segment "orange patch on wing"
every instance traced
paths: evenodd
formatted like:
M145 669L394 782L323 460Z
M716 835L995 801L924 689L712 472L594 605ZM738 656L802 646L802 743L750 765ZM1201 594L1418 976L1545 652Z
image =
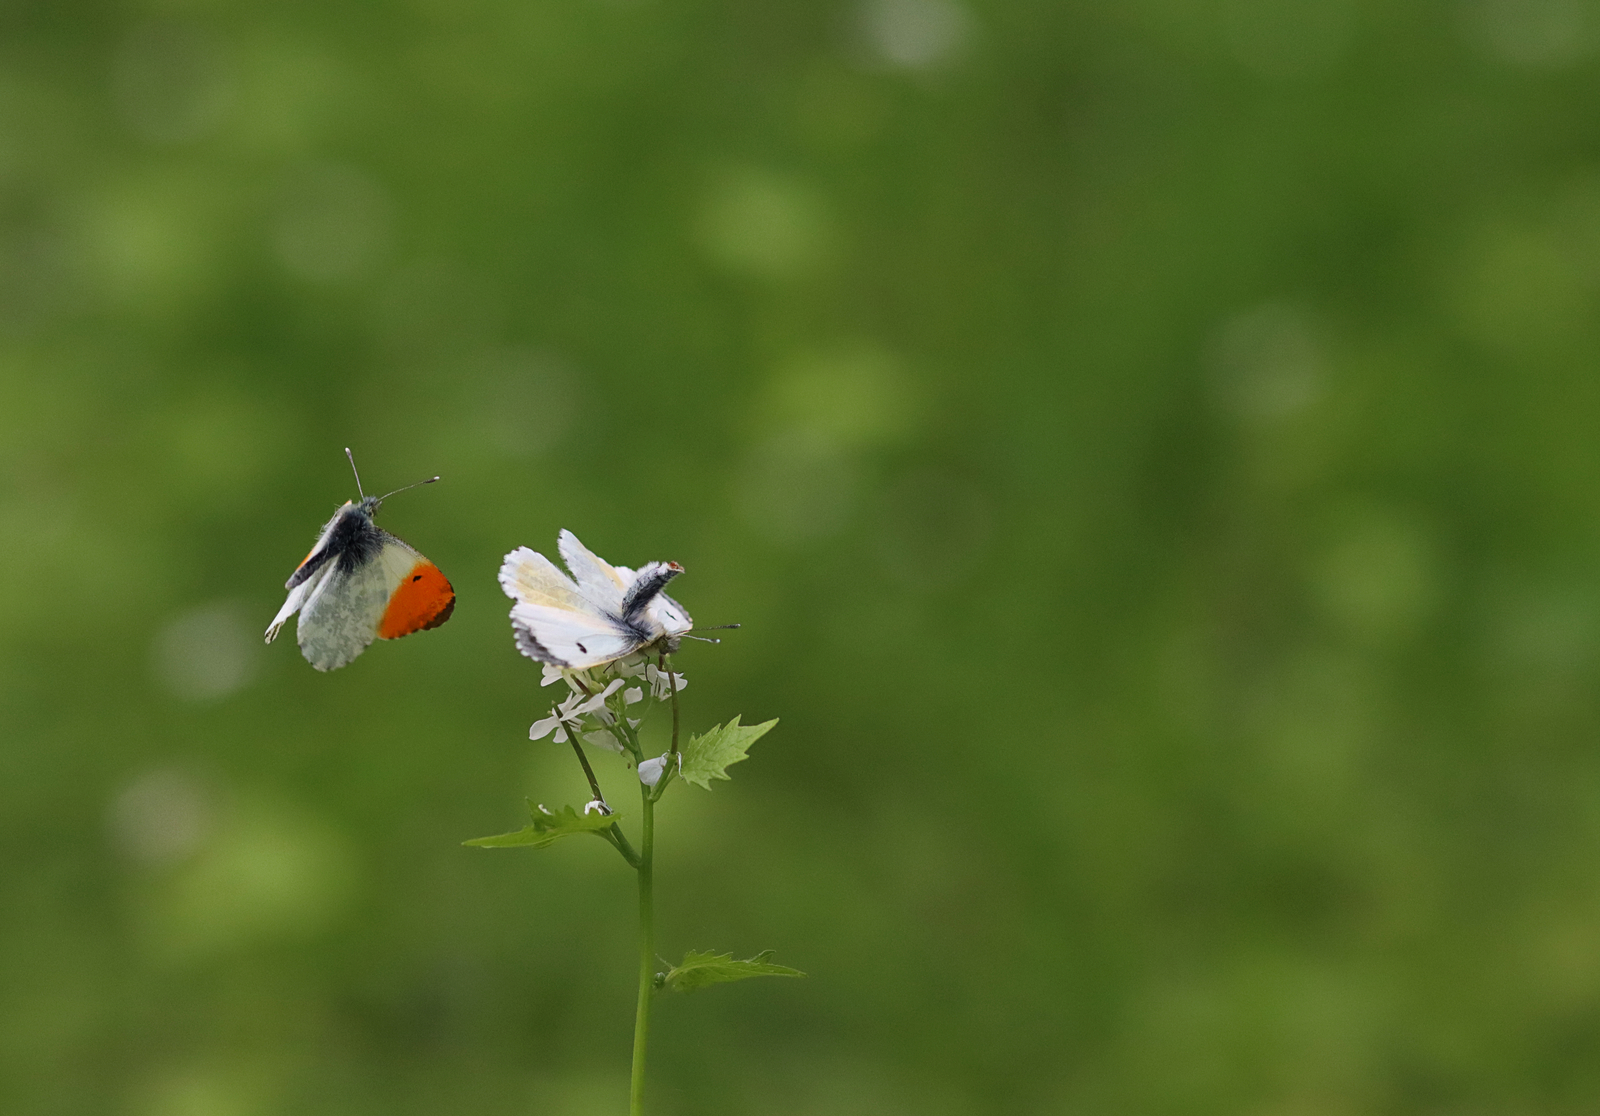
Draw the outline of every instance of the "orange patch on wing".
M424 560L416 564L392 594L377 633L381 639L395 639L417 631L437 627L448 619L454 607L455 595L449 582L432 562Z

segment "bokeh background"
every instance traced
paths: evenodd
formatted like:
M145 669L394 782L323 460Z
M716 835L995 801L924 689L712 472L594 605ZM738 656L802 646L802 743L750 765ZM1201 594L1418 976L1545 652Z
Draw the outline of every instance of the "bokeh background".
M1588 0L414 0L8 1L0 11L0 903L0 1111L17 1116L586 1116L624 1110L634 968L632 876L598 840L533 852L462 849L461 840L521 825L524 796L559 805L588 797L569 752L526 735L550 695L513 649L495 573L502 553L570 528L611 561L681 560L676 594L702 622L744 622L721 646L685 649L687 725L782 718L731 783L669 795L660 820L660 949L775 950L811 977L723 987L658 1003L650 1107L664 1116L984 1116L988 1114L1568 1114L1600 1107L1600 15ZM260 634L321 522L352 491L347 444L371 492L445 475L386 504L380 521L440 563L460 593L454 620L325 676ZM632 773L599 755L614 800L631 802Z

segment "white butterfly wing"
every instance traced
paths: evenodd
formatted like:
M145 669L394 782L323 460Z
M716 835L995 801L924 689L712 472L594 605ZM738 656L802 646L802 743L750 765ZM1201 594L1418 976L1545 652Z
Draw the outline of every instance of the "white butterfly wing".
M292 573L285 586L289 591L285 601L265 633L265 643L273 642L288 619L303 607L317 589L333 571L332 557L325 553L329 539L347 509L354 505L348 500L334 514L323 527L310 551Z
M404 579L418 562L426 560L419 552L399 538L385 533L384 544L377 557L377 561L385 568L386 575L396 586Z
M559 552L581 591L596 605L609 612L616 613L620 610L623 595L631 579L626 579L613 567L588 550L570 530L562 529L558 542Z
M619 605L622 591L614 570L582 547L569 532L562 532L562 555L575 573L581 569L595 591L587 592L538 552L522 546L506 555L499 574L500 586L515 603L510 613L518 649L529 658L570 669L586 669L629 654L643 642L600 603L613 597Z
M374 640L392 590L392 574L386 562L374 560L348 571L335 562L303 605L297 627L297 640L303 655L316 669L324 671L335 669L353 660Z
M519 602L513 606L510 614L518 649L530 658L568 669L589 669L625 656L643 645L643 641L621 624L588 605L582 610Z
M519 650L531 658L569 669L587 669L626 656L663 635L679 635L693 626L685 609L660 592L660 587L682 570L671 563L650 563L639 570L611 566L586 549L571 531L560 532L559 552L572 575L570 579L543 555L523 546L507 554L498 576L503 589L515 603L510 613Z
M281 628L294 613L300 610L308 598L321 584L332 571L332 566L327 564L290 590L283 605L277 613L265 634L265 641L269 643L275 639Z
M385 533L378 553L352 570L346 570L342 561L329 561L327 572L312 576L316 584L302 606L297 627L297 639L304 657L317 669L327 671L348 664L381 634L389 639L408 630L384 631L385 618L396 592L414 576L420 565L431 566L427 559L400 539Z
M693 621L683 606L662 592L651 604L648 611L653 620L670 636L680 635L692 629Z
M499 573L499 581L504 592L515 601L581 611L592 607L573 582L543 555L527 547L520 547L506 555Z

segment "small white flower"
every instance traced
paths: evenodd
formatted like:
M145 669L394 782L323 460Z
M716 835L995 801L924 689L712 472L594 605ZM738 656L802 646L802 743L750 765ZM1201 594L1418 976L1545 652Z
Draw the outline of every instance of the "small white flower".
M565 679L565 673L562 669L546 662L542 667L541 687L548 686L554 683Z
M575 697L570 697L559 705L551 709L550 716L536 721L530 728L530 739L537 740L555 731L555 742L564 743L568 739L564 728L568 721L576 721L571 708L575 703Z
M624 748L609 731L585 732L581 738L584 743L597 748L621 754Z
M616 661L612 664L612 668L618 676L628 678L637 678L645 673L647 661L643 656L635 654Z
M662 757L645 760L640 763L638 769L638 775L641 783L652 788L657 785L664 772L668 756L663 755Z
M638 774L641 782L648 786L653 788L658 784L673 753L664 753L661 757L641 761L638 768ZM682 765L682 755L680 751L677 757L677 768L681 774Z
M626 705L633 705L643 700L643 691L641 687L631 687L623 691L623 697Z
M601 692L589 695L577 690L552 709L549 717L536 721L530 728L530 739L540 739L553 731L555 743L565 743L581 729L582 718L586 715L595 715L606 723L611 723L611 715L605 708L605 699L624 684L620 678L612 682ZM569 684L575 681L568 677Z
M608 816L612 813L610 809L601 799L594 799L584 805L583 810L584 815L588 815L592 811L597 811L603 815Z
M646 676L651 686L654 698L659 701L669 700L674 686L680 692L686 689L687 684L685 676L679 673L661 671L653 664L647 664ZM669 683L669 672L671 680Z
M574 671L564 671L562 676L572 693L586 696L593 691L595 687L592 680L586 672Z
M620 679L614 679L602 690L575 707L574 712L579 715L593 713L604 708L606 698L624 685L624 681Z

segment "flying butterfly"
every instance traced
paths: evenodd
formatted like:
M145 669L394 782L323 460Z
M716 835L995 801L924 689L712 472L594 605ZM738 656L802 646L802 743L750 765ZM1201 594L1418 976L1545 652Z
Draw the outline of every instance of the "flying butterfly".
M324 527L312 549L285 584L289 594L264 636L271 643L285 622L298 611L297 639L304 658L320 671L342 667L359 655L375 639L393 639L443 624L453 611L456 596L450 583L433 563L400 539L377 527L372 519L384 500L399 492L439 480L436 476L376 498L366 496L356 471L359 502L346 501ZM355 473L354 459L348 447L345 451Z

